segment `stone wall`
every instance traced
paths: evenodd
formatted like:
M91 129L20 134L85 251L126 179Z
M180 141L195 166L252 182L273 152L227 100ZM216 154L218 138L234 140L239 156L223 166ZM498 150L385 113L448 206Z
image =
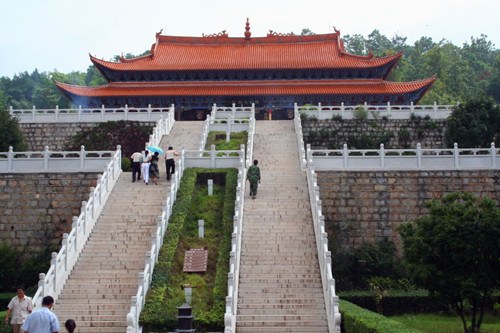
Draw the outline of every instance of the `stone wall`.
M326 227L328 231L330 239L335 241L342 249L355 248L365 242L372 242L386 238L394 242L399 252L402 250L400 237L395 229L402 223L410 221L427 212L424 205L425 201L434 198L440 198L446 194L458 191L469 191L480 197L488 196L500 203L500 170L484 170L482 171L414 171L332 172L318 172L318 183Z
M43 151L47 145L51 151L64 151L64 145L69 142L71 137L78 134L83 131L96 127L100 123L90 123L82 122L80 123L24 123L20 124L21 130L26 138L28 146L28 151ZM152 129L155 125L155 122L140 122L140 125L151 126Z
M0 174L0 204L2 214L0 216L0 243L7 242L19 250L27 250L31 253L36 254L47 246L60 247L63 233L71 231L73 216L80 216L82 201L88 200L91 187L96 187L98 173L45 173L43 174Z
M385 143L385 148L415 148L417 143L421 143L422 148L445 148L444 137L446 122L445 120L434 120L422 118L416 118L405 120L378 119L372 120L307 120L302 122L304 141L306 144L310 143L313 149L342 149L344 143L348 144L349 149L364 149L368 143L373 148L378 148L381 143Z

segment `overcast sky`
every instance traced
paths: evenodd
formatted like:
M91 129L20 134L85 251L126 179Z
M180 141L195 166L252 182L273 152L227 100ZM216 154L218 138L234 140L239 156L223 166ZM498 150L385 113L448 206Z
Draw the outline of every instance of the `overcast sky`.
M500 47L500 0L342 0L278 0L124 0L0 0L0 76L10 76L25 71L32 72L36 67L40 72L57 70L61 72L85 71L90 64L89 53L106 60L123 53L138 54L150 49L155 40L155 33L163 29L163 35L194 36L217 33L226 30L230 37L243 37L246 18L250 18L252 37L263 37L270 30L283 33L293 32L299 34L304 27L318 34L333 32L333 25L344 35L362 34L366 36L375 29L390 38L396 34L408 37L407 43L412 44L422 36L430 36L435 42L445 38L460 46L472 36L477 37L483 32L496 47Z

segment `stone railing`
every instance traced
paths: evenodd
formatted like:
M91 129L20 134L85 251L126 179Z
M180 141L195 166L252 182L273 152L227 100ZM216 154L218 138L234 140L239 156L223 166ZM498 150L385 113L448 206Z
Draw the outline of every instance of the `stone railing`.
M316 171L322 171L343 170L347 171L400 170L456 170L479 169L498 169L500 166L500 150L492 143L490 148L465 148L459 149L456 142L453 149L423 149L418 143L416 149L385 149L382 143L379 149L349 150L345 144L343 150L311 150L309 144L307 147L308 161L313 161Z
M166 114L161 115L161 118L157 120L156 125L153 129L153 133L149 137L149 141L145 145L145 150L150 146L159 145L163 135L168 135L170 132L175 122L175 110L173 104L170 111L170 112Z
M303 138L302 124L301 123L300 114L297 108L295 108L294 115L294 124L297 140L299 156L299 159L302 172L306 169L307 164L306 157L305 146Z
M236 107L234 103L229 107L218 106L215 104L212 106L212 110L210 115L212 119L225 118L249 118L254 116L255 112L255 104L253 104L249 107Z
M39 276L38 288L33 298L33 303L35 307L40 307L43 297L49 295L57 299L85 244L113 188L121 173L121 150L119 145L110 162L109 161L103 174L98 177L97 187L90 189L89 201L82 201L81 214L77 217L73 217L72 229L69 234L65 233L63 236L62 247L58 253L52 253L51 265L47 273L41 273Z
M314 162L308 159L308 168L306 169L309 193L316 242L322 282L324 296L329 330L330 333L340 333L340 329L341 315L339 311L339 300L335 290L335 281L332 274L332 264L331 253L328 249L328 236L325 230L325 226L324 217L322 213L322 203L319 197L319 187L317 184L317 176L314 169Z
M236 322L239 280L240 264L241 251L242 231L245 187L246 185L246 173L244 153L244 147L242 144L240 152L240 160L238 166L238 178L236 192L235 213L233 219L233 228L231 246L229 267L228 280L228 294L226 298L226 308L224 317L225 333L232 333L236 332Z
M426 117L433 119L446 119L451 114L452 110L455 105L439 105L435 103L432 105L413 105L413 102L409 105L392 105L388 102L387 105L370 105L366 104L355 106L351 105L347 106L343 104L336 106L324 106L320 103L316 106L299 106L295 102L295 111L302 113L309 117L314 117L319 120L330 119L334 117L340 117L343 119L354 119L358 108L362 108L367 114L368 119L375 119L383 117L387 117L391 119L409 119L413 116Z
M50 151L47 145L43 152L14 152L11 146L8 152L0 152L0 173L27 173L78 172L102 172L105 167L109 164L109 160L116 158L116 152L112 151L86 151L83 145L80 151Z
M317 176L314 169L315 165L311 154L307 154L307 161L302 133L302 129L299 111L295 107L295 113L294 122L297 140L301 170L305 170L307 178L310 202L312 214L319 263L326 309L329 333L340 333L340 326L341 316L339 310L339 300L335 290L335 281L332 274L332 266L331 253L328 249L328 237L325 230L324 217L322 213L322 204L319 198L319 188L317 184Z
M248 135L246 166L249 167L251 164L251 157L253 154L253 138L255 131L255 118L253 112L241 111L233 106L232 111L222 118L212 118L214 117L218 117L220 111L215 112L213 108L211 115L207 116L204 127L202 137L200 144L200 151L205 149L206 142L209 132L216 131L226 132L226 139L229 140L231 133L247 131ZM248 112L248 116L246 119L245 117Z
M125 107L113 108L106 108L103 106L100 108L83 108L80 106L74 109L59 109L57 105L54 109L37 109L34 105L32 109L14 109L10 106L10 114L18 119L19 123L41 123L64 122L101 122L122 120L145 121L156 121L163 115L174 110L174 106L166 107L153 107L150 105L147 107L130 107L125 104Z

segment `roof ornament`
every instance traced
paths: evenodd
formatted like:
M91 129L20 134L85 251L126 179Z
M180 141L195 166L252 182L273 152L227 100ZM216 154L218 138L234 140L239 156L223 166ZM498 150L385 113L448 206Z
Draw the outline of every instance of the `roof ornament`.
M206 35L203 33L202 32L202 37L207 38L224 37L228 37L228 33L227 35L226 30L222 30L224 31L218 33Z
M280 37L287 36L294 36L293 32L289 33L279 33L272 31L274 30L269 30L268 35L267 33L267 37L271 37L276 36Z
M251 35L250 28L249 18L247 18L246 27L245 26L245 31L244 35L247 40L249 40Z
M333 30L334 28L335 33L339 34L340 32L340 30L337 30L335 26L333 26Z

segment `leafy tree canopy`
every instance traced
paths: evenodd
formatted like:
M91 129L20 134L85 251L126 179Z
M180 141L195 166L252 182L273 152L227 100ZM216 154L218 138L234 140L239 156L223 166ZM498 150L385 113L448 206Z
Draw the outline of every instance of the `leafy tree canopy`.
M8 110L2 91L0 91L0 151L8 151L9 147L12 146L14 151L25 151L27 147L24 137L18 123L17 119L11 116Z
M459 147L465 147L469 148L476 147L489 147L493 141L497 145L500 141L500 107L494 103L493 99L484 95L469 100L455 107L451 115L447 120L447 124L445 136L446 142L449 147L452 147L455 142L459 143Z
M479 200L471 193L461 192L456 192L445 196L440 200L432 199L425 204L430 213L417 219L412 223L407 223L400 226L398 230L403 239L404 257L408 264L409 273L416 285L428 290L445 304L451 305L461 318L466 333L474 333L479 332L486 302L490 297L493 290L500 287L500 209L493 200L486 198ZM467 313L471 313L470 318L466 318Z

